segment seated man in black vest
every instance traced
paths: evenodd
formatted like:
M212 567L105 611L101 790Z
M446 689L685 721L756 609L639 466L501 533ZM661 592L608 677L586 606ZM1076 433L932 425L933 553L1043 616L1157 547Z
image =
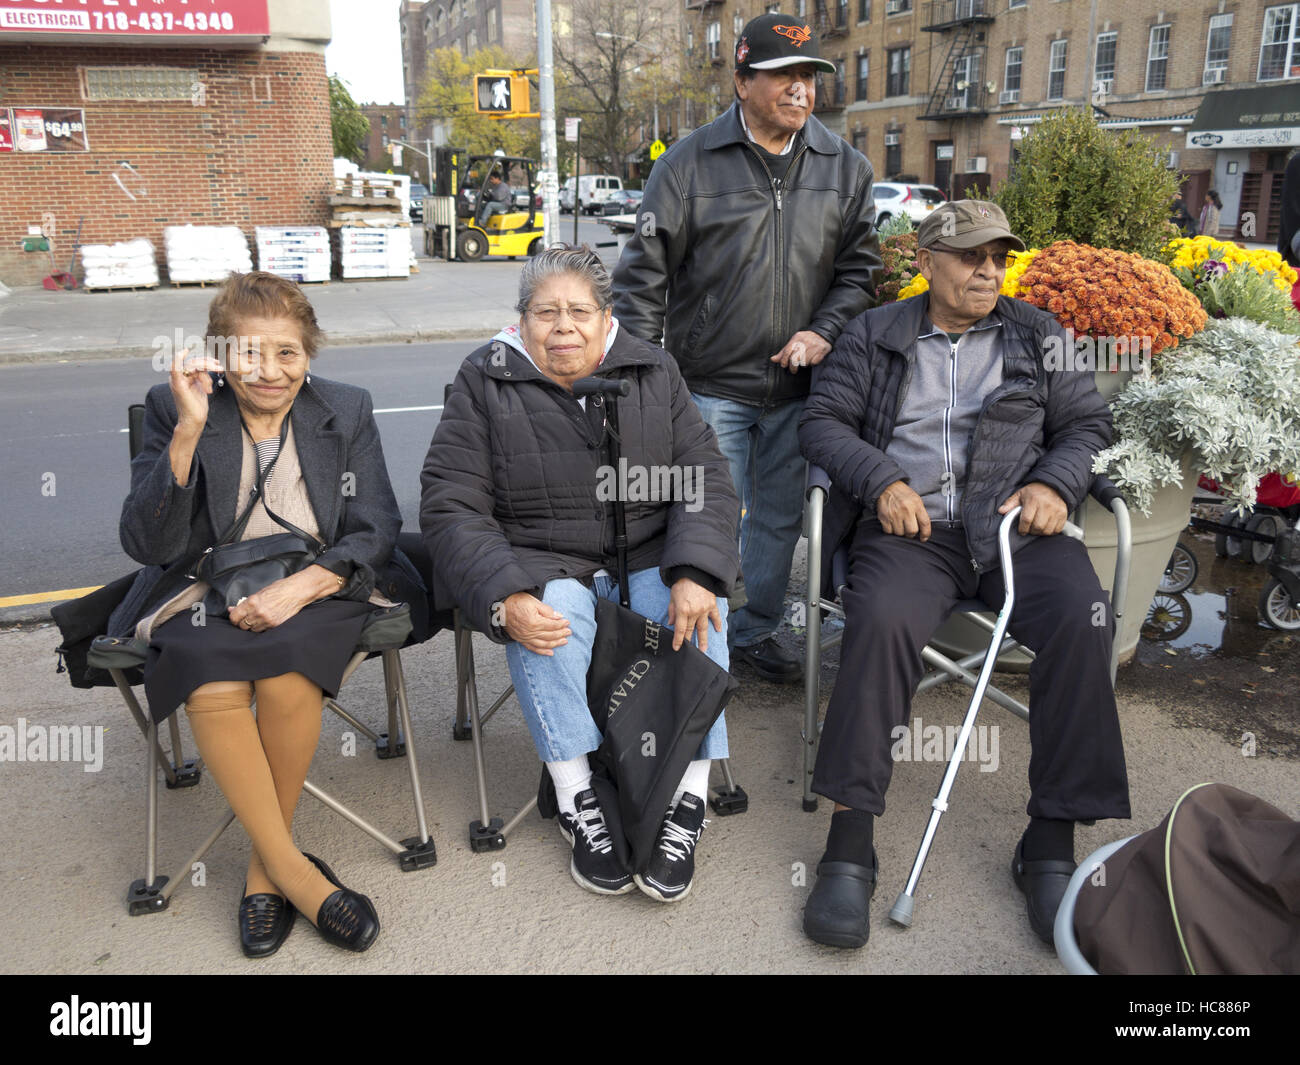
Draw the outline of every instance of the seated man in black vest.
M836 802L817 882L805 908L804 932L819 943L860 948L868 939L868 907L878 872L872 837L892 771L891 732L909 722L911 697L922 674L921 650L958 600L976 597L996 606L1005 598L996 534L1003 513L1023 507L1012 537L1017 595L1008 631L1038 654L1030 673L1030 822L1014 853L1012 876L1027 898L1032 931L1050 944L1055 914L1073 868L1074 823L1130 816L1123 748L1109 669L1114 619L1083 545L1058 533L1091 484L1093 457L1111 441L1111 416L1087 371L1049 369L1044 356L1066 340L1054 317L1024 302L999 296L1009 249L1025 250L996 204L961 200L933 211L918 228L918 262L929 293L868 311L850 323L816 374L799 429L802 453L830 474L833 484L824 534L827 557L842 543L850 546L849 578L842 597L846 615L840 673L826 715L812 789Z

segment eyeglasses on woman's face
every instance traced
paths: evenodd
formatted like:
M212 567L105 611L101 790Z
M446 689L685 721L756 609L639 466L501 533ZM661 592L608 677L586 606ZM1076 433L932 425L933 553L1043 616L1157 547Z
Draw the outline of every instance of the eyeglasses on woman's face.
M534 307L529 307L527 313L535 320L541 323L549 325L557 323L562 314L567 314L569 320L576 324L585 324L591 321L599 314L601 309L593 304L576 304L565 307L544 304Z

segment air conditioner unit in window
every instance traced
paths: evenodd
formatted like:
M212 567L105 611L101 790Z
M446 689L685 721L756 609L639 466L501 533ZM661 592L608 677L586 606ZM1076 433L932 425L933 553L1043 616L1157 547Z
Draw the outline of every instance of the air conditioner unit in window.
M899 142L899 134L896 132L886 132L884 135L884 143L886 147L898 146Z
M965 173L983 173L987 172L987 157L980 156L966 158Z
M1095 96L1105 96L1110 95L1113 91L1113 79L1099 79L1094 82L1093 92Z
M886 14L889 15L899 13L906 10L905 4L905 0L887 0L885 7Z
M1019 99L1019 90L1004 90L999 95L999 104L1002 105L1017 103Z
M965 94L959 94L947 98L945 102L945 110L951 111L964 110L967 106L967 100Z
M1226 72L1226 68L1218 67L1220 68L1208 68L1203 71L1203 85L1216 84L1224 83Z

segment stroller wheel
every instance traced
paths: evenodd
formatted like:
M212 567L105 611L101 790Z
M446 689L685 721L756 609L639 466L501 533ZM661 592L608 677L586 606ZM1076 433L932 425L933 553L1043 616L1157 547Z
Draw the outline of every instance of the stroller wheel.
M1176 593L1183 592L1193 584L1198 574L1198 563L1191 551L1179 542L1174 548L1159 585L1159 591L1166 593Z
M1226 533L1217 533L1215 540L1215 552L1218 557L1237 559L1241 558L1243 543L1241 539ZM1235 514L1226 518L1222 523L1233 528L1244 528L1244 520Z
M1262 590L1259 602L1259 611L1261 619L1274 628L1285 631L1293 631L1300 630L1300 603L1293 600L1286 589L1278 579L1274 578Z
M1140 630L1141 635L1149 640L1163 642L1176 639L1185 633L1191 625L1192 613L1189 603L1181 594L1157 592L1152 601L1146 618Z
M1260 514L1250 518L1246 525L1246 530L1276 538L1283 530L1283 525L1278 516L1271 514ZM1272 554L1274 544L1257 541L1244 541L1243 546L1242 557L1261 565L1266 564Z

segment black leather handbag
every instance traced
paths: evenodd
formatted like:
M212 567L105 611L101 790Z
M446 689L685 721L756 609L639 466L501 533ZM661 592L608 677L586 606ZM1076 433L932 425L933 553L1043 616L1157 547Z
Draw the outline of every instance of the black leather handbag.
M209 609L223 616L241 600L256 593L271 584L311 565L326 550L323 542L274 513L263 497L267 480L279 456L279 452L260 474L248 505L216 547L208 548L195 565L191 575L208 583L210 591L205 601ZM252 511L260 498L269 517L289 531L244 541L239 540L250 519ZM281 452L287 437L288 420L286 416L281 432Z

